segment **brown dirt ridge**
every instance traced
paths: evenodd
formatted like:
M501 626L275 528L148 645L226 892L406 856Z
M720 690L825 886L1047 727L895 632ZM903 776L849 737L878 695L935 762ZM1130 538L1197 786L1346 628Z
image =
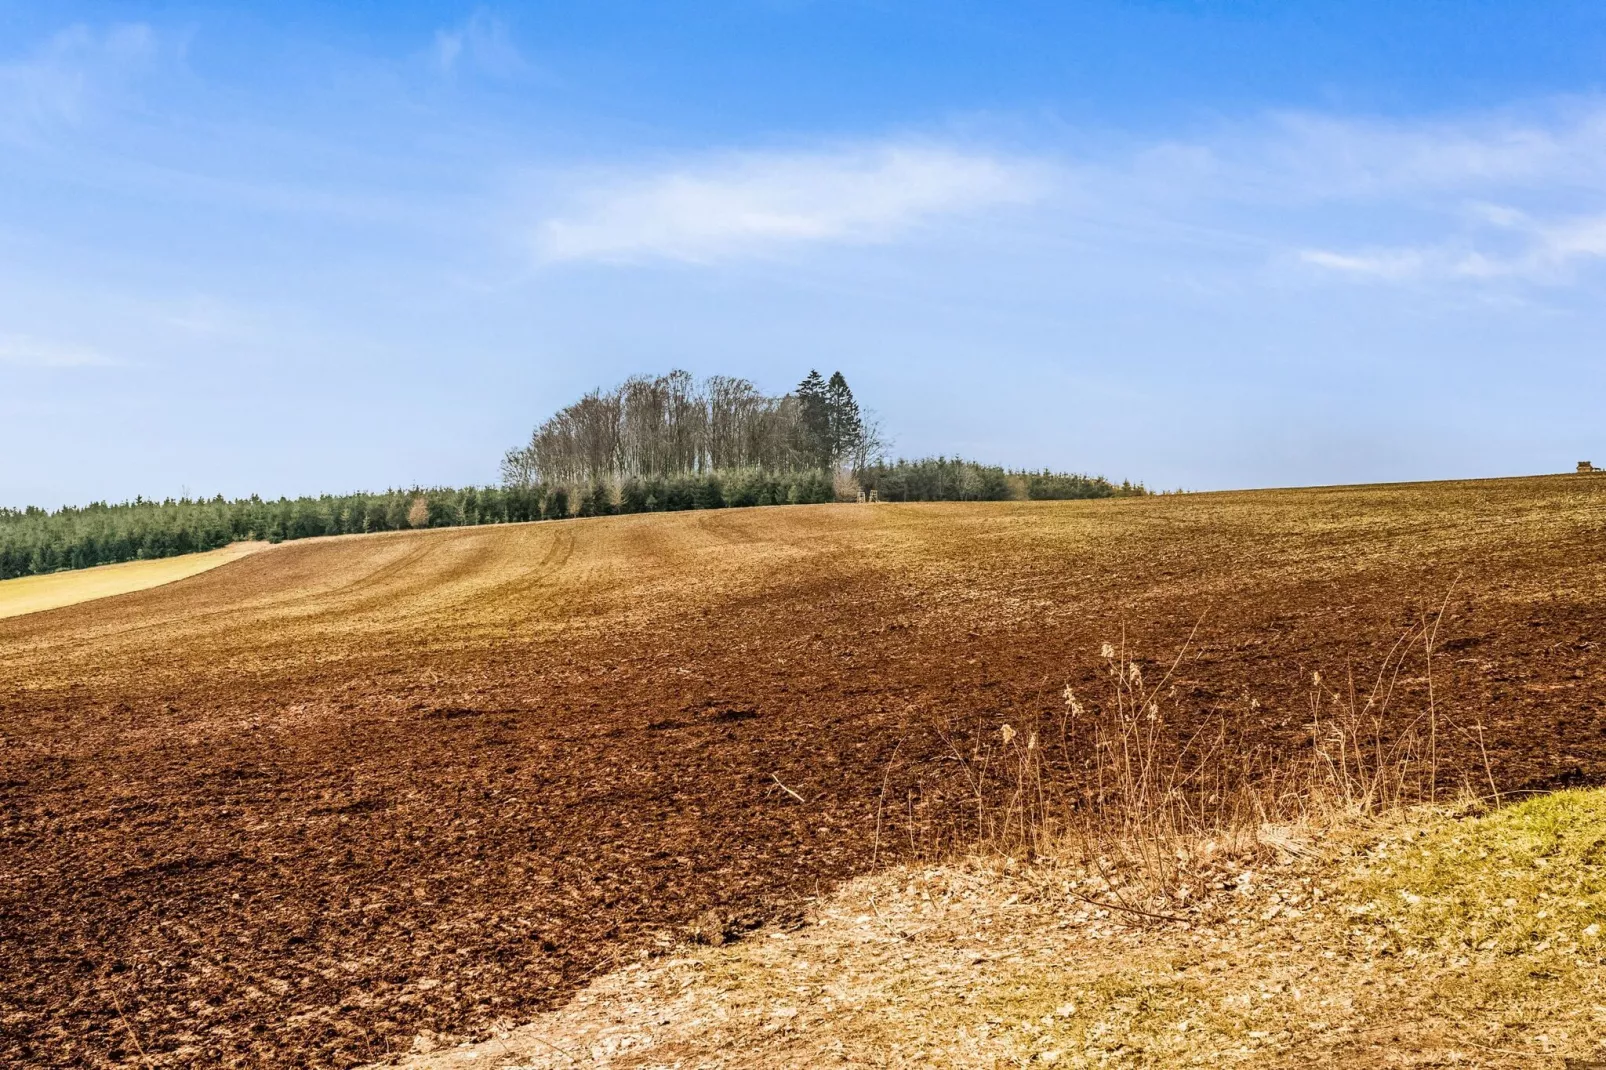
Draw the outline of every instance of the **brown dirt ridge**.
M1381 661L1403 627L1446 606L1433 682L1441 702L1485 726L1495 776L1506 791L1606 781L1606 480L1553 478L1182 496L1090 502L783 507L359 536L289 544L164 587L0 622L0 1063L35 1066L353 1066L403 1050L420 1031L464 1036L556 1006L589 979L717 913L732 930L794 914L831 884L963 834L965 808L954 757L975 734L1057 708L1063 685L1097 679L1099 643L1119 639L1154 659L1170 658L1199 625L1176 682L1184 718L1251 717L1259 738L1301 746L1305 682ZM1445 769L1481 777L1481 760L1459 739L1444 740Z

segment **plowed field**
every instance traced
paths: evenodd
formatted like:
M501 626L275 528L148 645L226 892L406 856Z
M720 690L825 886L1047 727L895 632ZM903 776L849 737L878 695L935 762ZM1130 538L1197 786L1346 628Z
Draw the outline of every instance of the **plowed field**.
M1264 739L1298 741L1308 676L1377 664L1405 626L1447 603L1434 682L1440 702L1484 723L1495 773L1506 789L1606 780L1606 478L1562 478L1061 503L767 508L376 535L292 543L158 589L0 621L0 1065L348 1066L404 1048L419 1029L462 1034L554 1004L588 977L657 944L713 907L739 923L785 912L881 853L911 851L963 818L949 744L1056 705L1064 682L1096 679L1099 642L1120 637L1149 657L1170 657L1203 617L1180 678L1177 703L1195 718L1251 709ZM1446 768L1474 760L1446 741Z

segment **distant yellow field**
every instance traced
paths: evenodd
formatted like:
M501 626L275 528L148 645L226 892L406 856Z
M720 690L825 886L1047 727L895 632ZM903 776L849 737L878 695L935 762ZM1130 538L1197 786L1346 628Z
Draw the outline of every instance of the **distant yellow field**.
M0 581L0 619L71 605L90 600L142 590L170 583L211 569L252 553L267 546L267 542L240 542L216 550L161 559L136 561Z

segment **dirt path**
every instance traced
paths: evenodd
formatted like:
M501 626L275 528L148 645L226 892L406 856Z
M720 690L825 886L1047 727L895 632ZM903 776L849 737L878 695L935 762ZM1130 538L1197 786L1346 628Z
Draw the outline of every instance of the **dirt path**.
M975 732L1056 708L1063 684L1097 680L1099 643L1125 634L1133 649L1168 658L1204 617L1178 687L1178 703L1195 718L1250 717L1264 741L1299 743L1305 680L1378 660L1406 624L1450 598L1435 685L1441 700L1487 725L1498 777L1510 788L1605 777L1606 482L1554 479L1076 503L776 508L408 533L293 543L168 587L0 623L0 1060L58 1067L137 1062L134 1034L153 1065L344 1066L380 1059L425 1029L463 1035L558 1004L584 982L718 908L740 925L796 914L805 898L865 869L878 835L883 855L937 844L965 820L951 754ZM1405 680L1401 703L1425 696L1423 681ZM1449 742L1445 769L1471 765Z

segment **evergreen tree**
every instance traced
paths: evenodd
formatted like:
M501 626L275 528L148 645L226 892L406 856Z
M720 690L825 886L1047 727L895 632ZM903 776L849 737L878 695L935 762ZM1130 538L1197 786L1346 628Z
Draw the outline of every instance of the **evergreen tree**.
M864 436L864 426L860 409L842 373L836 370L827 383L825 401L827 416L831 464L834 468L846 465L857 467L856 462Z
M830 406L827 383L817 370L811 370L796 389L798 408L799 453L810 468L828 468L833 461L832 452Z

